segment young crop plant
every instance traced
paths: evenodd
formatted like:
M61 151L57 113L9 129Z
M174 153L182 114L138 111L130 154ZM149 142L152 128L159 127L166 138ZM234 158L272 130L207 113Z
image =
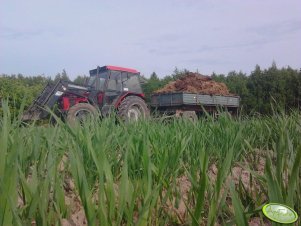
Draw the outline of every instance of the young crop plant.
M3 101L2 106L3 113L0 117L0 225L113 225L251 225L255 223L263 225L275 225L260 212L263 205L270 202L279 202L291 207L299 214L301 210L301 139L301 112L294 112L290 115L278 114L268 117L241 117L234 119L223 113L218 119L203 118L194 123L190 121L171 119L167 121L160 119L144 120L129 124L118 122L112 117L101 120L91 118L80 124L70 125L56 118L57 124L23 124L18 116L11 115L8 105ZM300 224L300 218L295 224Z

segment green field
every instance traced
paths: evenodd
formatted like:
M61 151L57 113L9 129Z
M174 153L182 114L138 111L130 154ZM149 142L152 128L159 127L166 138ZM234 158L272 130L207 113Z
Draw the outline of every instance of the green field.
M257 223L270 225L269 221L262 215L261 208L267 202L279 202L292 207L301 215L301 113L294 112L289 115L279 114L268 117L231 119L227 114L223 114L216 120L209 117L200 120L194 125L190 121L153 119L129 124L118 123L113 119L88 121L82 126L70 127L62 121L55 125L22 125L17 116L11 116L8 110L8 106L4 103L2 107L3 113L0 119L0 225L179 225L251 225Z

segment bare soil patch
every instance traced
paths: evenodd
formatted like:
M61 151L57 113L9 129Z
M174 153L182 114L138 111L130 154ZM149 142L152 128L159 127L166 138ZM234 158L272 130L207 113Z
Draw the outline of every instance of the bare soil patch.
M247 156L241 164L235 164L231 167L231 171L228 176L226 184L230 181L234 182L235 186L239 186L241 182L247 193L252 195L252 194L260 192L262 188L259 186L258 182L255 178L251 179L251 174L250 170L260 175L264 175L265 161L265 157L261 155L259 151L255 152L253 157ZM176 184L179 194L178 198L175 196L168 198L163 207L165 212L172 218L181 225L186 225L189 214L186 205L191 206L189 195L191 191L192 187L191 181L189 179L185 174L176 179ZM61 223L64 226L72 226L87 225L87 221L81 201L77 193L72 179L66 178L64 187L65 189L65 200L66 204L70 209L70 214L68 219L63 219ZM217 177L218 171L216 163L212 163L208 169L208 178L210 183L214 186ZM260 225L271 225L270 222L261 219L260 217L254 216L249 219L248 223L253 226ZM253 161L256 156L256 165L249 170L243 167L243 165L249 165ZM116 202L118 202L118 194L119 192L117 184L114 184L114 188L116 195ZM227 200L228 209L232 209L230 194L226 194L229 196L229 203ZM93 202L98 203L98 197L94 194L93 198ZM133 218L138 218L138 214L137 212ZM217 220L216 225L220 225L219 219ZM208 205L208 196L206 199L206 205ZM225 190L222 187L222 194ZM207 219L203 219L205 223ZM264 200L267 197L263 197ZM137 219L134 220L136 223Z

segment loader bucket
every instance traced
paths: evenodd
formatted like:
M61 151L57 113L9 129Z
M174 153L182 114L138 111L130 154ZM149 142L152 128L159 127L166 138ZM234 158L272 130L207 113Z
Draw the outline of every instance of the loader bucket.
M25 112L24 113L22 117L22 121L39 120L45 118L47 116L47 112L41 108L37 105L34 105L31 107Z
M31 105L24 113L22 117L22 121L37 120L42 119L47 117L48 113L47 108L52 109L53 107L56 103L59 97L63 94L66 89L64 85L63 81L59 81L55 84L52 84L48 83L44 88L40 95L35 99Z

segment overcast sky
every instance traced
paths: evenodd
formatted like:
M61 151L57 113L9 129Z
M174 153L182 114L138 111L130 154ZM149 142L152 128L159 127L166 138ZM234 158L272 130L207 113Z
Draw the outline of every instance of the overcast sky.
M79 74L88 74L89 69L104 65L114 65L135 68L148 77L154 71L161 77L171 73L176 67L193 71L197 70L203 74L220 73L227 73L232 70L241 70L247 73L253 70L257 63L264 68L269 67L274 59L279 67L290 65L294 68L301 68L301 0L295 0L211 0L152 0L148 1L138 0L90 0L54 0L48 1L36 0L0 0L0 73L22 73L26 75L35 75L42 74L53 76L64 68L72 79Z

